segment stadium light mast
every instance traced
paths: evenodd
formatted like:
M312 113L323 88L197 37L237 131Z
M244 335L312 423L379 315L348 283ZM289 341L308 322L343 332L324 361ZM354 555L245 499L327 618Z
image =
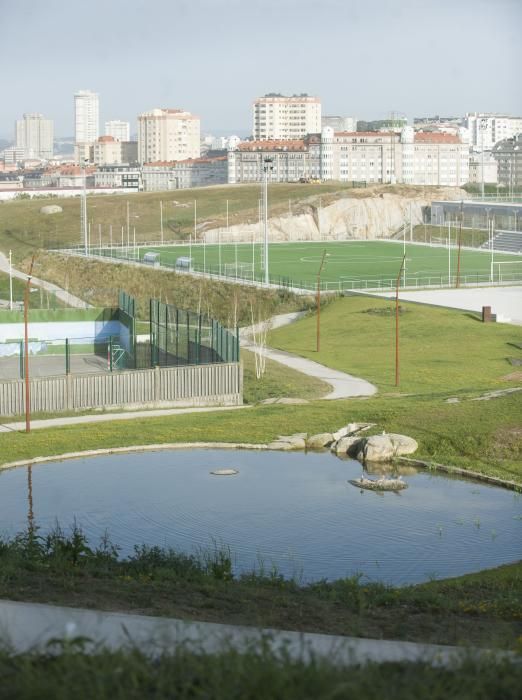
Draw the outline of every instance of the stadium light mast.
M324 249L320 265L317 276L317 292L316 296L317 312L316 342L316 352L320 352L320 314L321 292L321 275L324 265L327 254L326 249Z
M263 173L264 171L263 185L264 227L264 254L263 258L264 268L264 276L265 286L269 287L269 267L268 244L268 179L269 174L273 169L273 159L269 157L264 157Z
M87 208L87 190L86 186L87 178L87 161L88 160L84 159L82 167L83 171L83 186L81 204L81 229L83 237L84 247L84 252L87 257L88 254L88 248L89 244L88 235Z

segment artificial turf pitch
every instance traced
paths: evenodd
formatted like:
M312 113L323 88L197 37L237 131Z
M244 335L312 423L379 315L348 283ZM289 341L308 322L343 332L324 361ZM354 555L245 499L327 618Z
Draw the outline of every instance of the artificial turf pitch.
M314 288L324 250L326 255L321 275L322 287L327 288L358 288L388 286L395 281L401 266L404 250L406 255L404 283L409 286L430 286L454 284L458 266L458 248L434 247L417 243L384 241L344 241L340 242L315 242L271 243L269 247L269 267L271 282ZM142 260L146 252L158 252L161 265L175 266L178 258L191 256L194 270L260 280L264 277L262 264L264 247L259 243L218 244L207 244L148 247L130 251L130 256ZM489 282L491 270L491 252L461 248L460 273L462 282ZM494 282L501 276L503 281L520 280L522 276L522 257L494 252L493 270ZM125 254L125 250L112 253L116 255ZM499 262L510 263L499 266Z

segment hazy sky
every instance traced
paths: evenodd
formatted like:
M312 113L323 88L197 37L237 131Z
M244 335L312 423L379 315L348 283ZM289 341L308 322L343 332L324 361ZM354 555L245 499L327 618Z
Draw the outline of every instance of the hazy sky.
M411 117L431 114L456 115L475 110L494 111L522 114L522 83L521 0L83 0L0 0L2 91L0 106L0 136L12 138L14 120L25 112L38 111L55 120L55 135L73 135L73 93L80 88L99 92L101 129L106 119L127 119L135 132L137 113L156 107L182 107L201 116L203 131L251 130L251 100L270 91L288 94L305 92L322 98L323 114L353 115L367 119L384 117L392 110Z

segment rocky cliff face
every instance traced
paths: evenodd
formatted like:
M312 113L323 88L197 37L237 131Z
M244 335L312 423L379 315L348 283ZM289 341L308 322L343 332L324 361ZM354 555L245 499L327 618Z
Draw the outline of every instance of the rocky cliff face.
M371 239L394 236L407 221L409 227L410 215L413 225L422 224L424 214L429 208L433 199L462 199L468 195L465 191L454 188L432 188L426 196L420 187L417 193L412 189L406 194L389 193L380 191L369 192L367 196L351 196L342 198L326 206L319 206L319 197L311 198L301 206L302 213L269 219L269 230L270 240L281 241ZM254 238L259 241L262 236L262 224L257 223L233 226L229 227L229 235L222 229L210 229L205 232L206 241L210 243L217 242L220 236L222 241L229 240L249 242Z

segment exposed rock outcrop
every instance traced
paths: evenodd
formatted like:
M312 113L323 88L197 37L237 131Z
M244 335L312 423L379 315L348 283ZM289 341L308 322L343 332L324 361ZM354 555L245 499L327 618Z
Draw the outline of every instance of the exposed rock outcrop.
M396 233L411 216L413 225L422 224L424 208L430 206L433 199L459 199L468 194L457 188L432 188L425 191L421 188L406 187L403 194L381 188L367 189L362 197L360 191L352 192L326 206L322 206L319 196L310 197L307 202L300 205L301 213L290 216L273 217L269 219L270 239L274 241L372 239L379 237L390 237ZM259 237L259 223L229 226L228 232L232 240L252 242L253 236ZM223 238L223 229L209 229L204 234L207 242L215 243Z

